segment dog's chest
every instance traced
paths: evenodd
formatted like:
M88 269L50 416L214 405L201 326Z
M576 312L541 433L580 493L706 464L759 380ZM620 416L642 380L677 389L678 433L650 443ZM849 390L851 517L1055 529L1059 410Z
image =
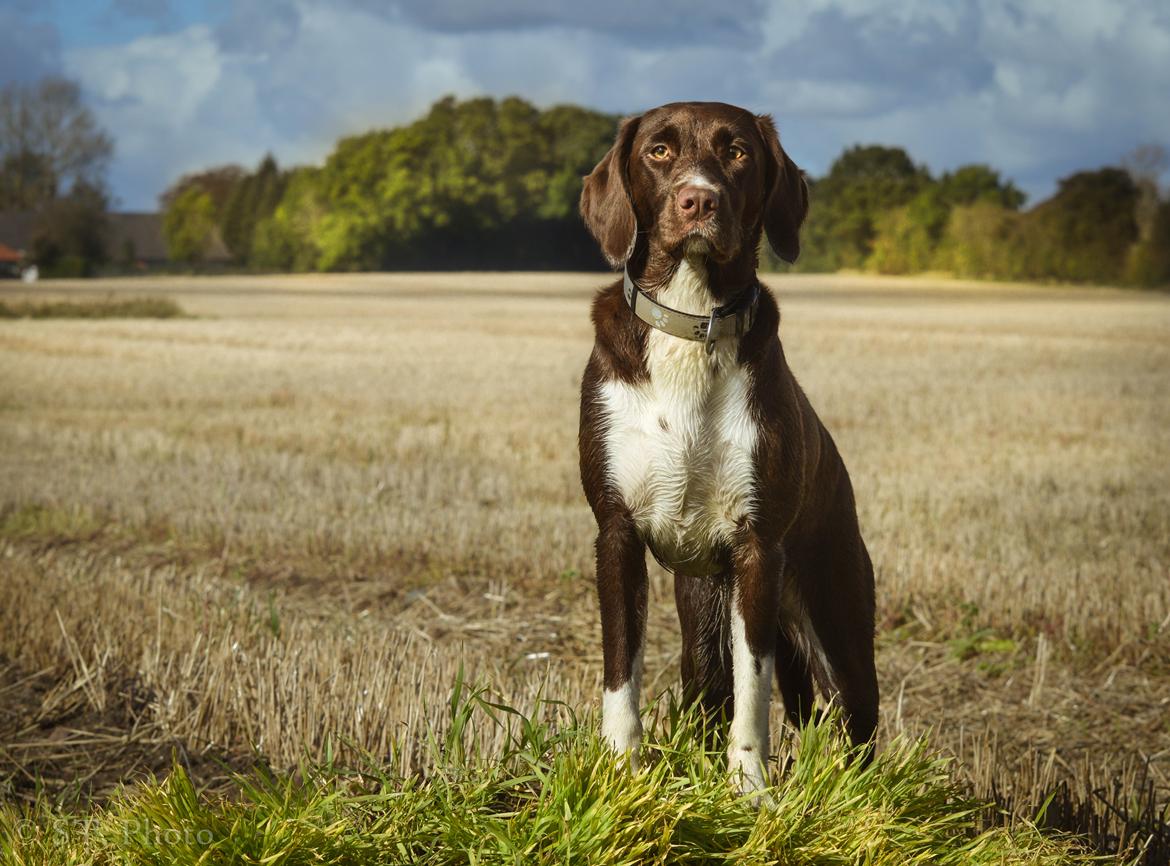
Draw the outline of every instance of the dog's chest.
M754 501L755 476L753 457L758 429L750 406L750 372L736 363L737 346L731 341L721 342L709 357L702 343L682 340L654 329L648 334L647 357L649 381L632 385L615 381L604 384L600 394L606 414L605 439L610 478L633 516L641 535L663 564L694 575L718 572L717 552L729 542L738 522L749 513ZM658 300L665 305L690 311L708 310L713 305L703 279L685 264Z

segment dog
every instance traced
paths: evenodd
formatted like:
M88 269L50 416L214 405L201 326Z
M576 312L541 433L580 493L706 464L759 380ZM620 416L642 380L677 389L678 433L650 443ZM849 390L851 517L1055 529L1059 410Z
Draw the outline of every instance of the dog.
M647 599L646 548L673 575L682 639L681 669L685 700L732 719L727 737L728 769L740 792L757 795L766 785L772 676L778 681L788 721L799 727L812 716L814 681L822 693L839 701L849 736L868 757L878 718L878 689L874 664L874 586L872 565L859 529L851 482L838 451L786 363L778 335L779 313L775 297L755 277L762 234L782 260L795 262L808 202L807 181L782 147L772 118L722 103L672 103L622 121L612 148L584 180L579 212L609 262L624 278L600 291L591 306L596 340L582 379L579 450L582 486L597 523L596 572L603 640L602 736L636 770L642 734L639 699Z

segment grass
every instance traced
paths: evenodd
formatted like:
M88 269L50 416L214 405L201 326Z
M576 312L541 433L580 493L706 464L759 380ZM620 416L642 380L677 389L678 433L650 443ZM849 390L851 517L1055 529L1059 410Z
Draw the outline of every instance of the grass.
M984 805L970 799L954 785L947 761L934 755L924 741L896 740L867 768L850 761L832 718L799 731L788 767L770 792L775 804L761 810L735 794L722 771L721 754L701 748L706 730L695 716L667 706L646 749L647 767L634 775L617 763L597 736L592 718L555 727L490 699L484 689L467 690L457 678L444 735L430 738L431 770L425 777L393 777L372 757L357 772L326 762L287 776L260 771L234 777L230 791L216 795L201 794L179 762L166 777L127 790L86 816L57 811L42 801L24 810L10 806L0 811L0 856L15 866L84 862L155 864L320 863L515 864L796 863L936 864L1069 864L1095 862L1069 842L1045 836L1024 821L1009 829L981 829ZM461 733L477 717L508 732L504 752L488 758L466 747Z
M0 319L125 319L144 318L165 319L185 317L184 310L174 301L167 298L146 297L123 299L110 297L104 299L71 301L57 300L36 302L30 301L7 303L0 300Z
M530 706L543 693L585 713L600 696L600 639L592 577L592 519L580 493L576 464L577 384L590 344L587 305L599 275L404 275L152 279L148 290L200 318L104 321L26 319L0 322L0 649L0 796L16 810L58 801L70 816L122 802L121 783L170 772L173 751L208 802L239 789L220 764L247 774L258 753L284 779L304 760L350 766L376 754L394 779L432 778L428 731L444 727L443 700L461 665L509 706ZM1158 295L838 277L777 277L785 354L846 457L877 576L882 749L929 734L956 786L1001 808L1003 821L1042 818L1045 828L1081 830L1102 853L1152 839L1145 862L1163 863L1170 852L1170 436L1170 298ZM647 686L658 693L677 681L678 641L671 577L651 562ZM464 732L468 748L488 761L509 749L506 733L477 714ZM139 296L143 282L53 284L55 294Z

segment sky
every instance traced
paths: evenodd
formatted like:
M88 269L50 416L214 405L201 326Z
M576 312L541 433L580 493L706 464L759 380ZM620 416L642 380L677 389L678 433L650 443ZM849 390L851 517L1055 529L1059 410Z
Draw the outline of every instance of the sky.
M901 146L936 174L973 161L992 164L1037 201L1053 193L1060 176L1117 162L1139 143L1170 144L1170 4L1164 0L775 0L680 0L670 3L635 0L70 0L0 0L0 86L60 74L80 82L87 103L116 142L108 179L119 210L154 210L158 194L183 173L230 162L252 167L269 151L284 165L322 161L340 136L410 122L440 96L519 95L543 107L566 101L624 115L675 100L722 100L775 116L786 149L809 174L822 175L845 147L859 142Z

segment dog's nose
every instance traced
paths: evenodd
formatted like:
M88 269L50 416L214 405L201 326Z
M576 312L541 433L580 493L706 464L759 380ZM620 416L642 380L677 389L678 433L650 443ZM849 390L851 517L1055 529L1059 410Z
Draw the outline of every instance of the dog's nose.
M718 209L718 196L716 192L710 189L701 187L684 187L678 191L676 201L680 214L690 220L700 220L708 218Z

